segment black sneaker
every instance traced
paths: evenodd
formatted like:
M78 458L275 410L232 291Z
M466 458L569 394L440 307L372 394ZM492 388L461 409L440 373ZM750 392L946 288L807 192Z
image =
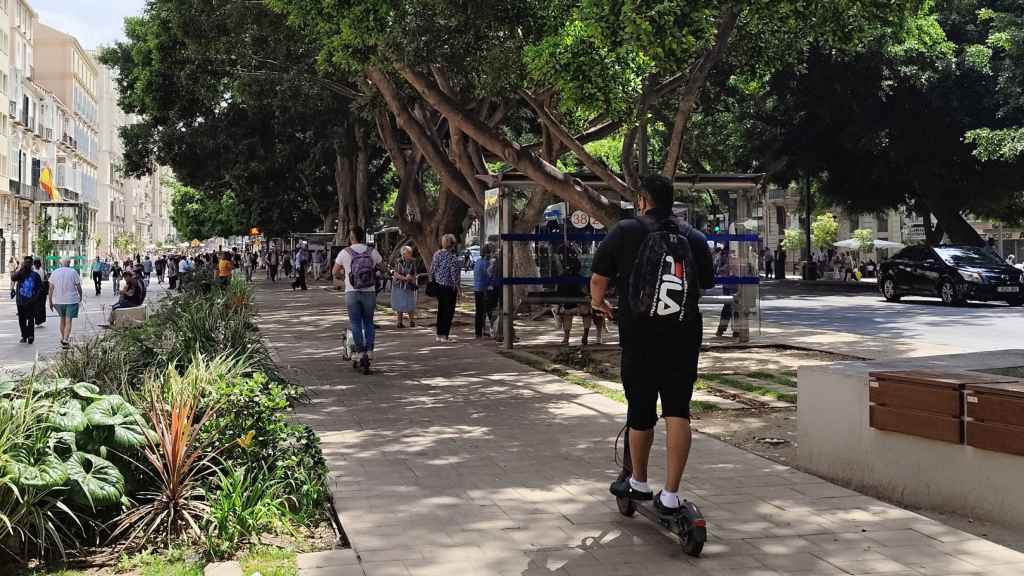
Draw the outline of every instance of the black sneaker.
M669 507L664 505L661 500L661 491L654 497L654 508L660 518L673 519L678 517L683 514L682 500L680 500L680 507Z
M359 362L359 367L364 375L369 375L371 371L370 366L371 364L369 359L367 356L363 356Z
M617 497L622 498L628 497L632 500L643 501L650 501L653 497L653 492L643 492L635 490L630 483L630 476L615 480L610 486L610 492Z

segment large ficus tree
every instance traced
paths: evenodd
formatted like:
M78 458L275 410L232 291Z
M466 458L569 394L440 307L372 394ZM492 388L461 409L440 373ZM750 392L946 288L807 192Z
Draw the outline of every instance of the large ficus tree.
M372 126L352 112L353 90L318 75L313 68L317 53L306 48L305 40L286 24L283 17L260 3L236 0L152 0L142 16L126 19L126 39L103 51L100 60L116 69L121 108L135 115L138 121L122 130L126 148L124 167L129 175L147 174L155 163L171 166L180 180L194 189L214 211L228 194L234 197L243 231L254 225L274 234L317 227L332 231L336 220L342 237L350 225L368 225L375 197L384 193L371 187L383 169L381 151L363 136Z
M741 113L752 153L773 165L773 179L783 185L802 175L821 178L824 197L854 212L874 212L906 205L924 216L929 241L938 242L946 235L955 243L979 244L983 241L965 217L969 215L996 218L1013 224L1024 217L1024 156L1014 153L1013 136L1024 122L1019 84L1008 80L1020 71L993 44L991 7L1009 4L997 1L949 1L927 6L913 19L906 36L890 37L842 52L812 45L800 60L773 73L756 105ZM931 215L938 224L931 229Z
M654 169L670 177L678 170L690 121L710 74L735 43L750 73L760 73L800 53L812 39L826 44L855 45L900 28L920 2L909 0L844 0L832 2L625 1L615 0L550 1L528 0L467 2L444 0L267 0L320 48L319 63L326 73L366 79L383 100L397 124L447 188L474 211L480 210L482 188L474 177L486 169L484 159L496 159L528 176L538 187L580 207L607 224L618 219L618 207L605 196L555 167L558 159L568 152L600 178L606 187L627 197L643 172ZM586 151L586 144L618 132L623 135L620 176ZM518 112L530 114L532 131L509 131L503 123ZM445 136L436 139L424 109L441 114ZM651 150L657 150L660 158L650 159Z

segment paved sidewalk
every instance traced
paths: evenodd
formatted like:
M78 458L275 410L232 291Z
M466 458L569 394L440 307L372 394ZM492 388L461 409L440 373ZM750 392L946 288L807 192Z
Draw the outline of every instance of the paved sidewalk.
M257 295L261 308L260 325L286 370L309 387L313 402L300 408L298 417L317 429L334 479L335 504L357 555L313 557L303 563L304 576L393 575L624 575L745 576L890 574L899 576L1024 575L1024 555L698 434L684 482L685 496L699 503L708 517L711 536L702 559L686 557L676 543L644 519L620 517L606 488L618 469L613 460L614 438L624 420L625 406L493 353L491 346L465 339L438 346L427 329L396 331L390 318L379 317L377 375L359 376L340 360L339 335L343 328L341 295L315 290L303 293L262 285ZM663 451L655 449L652 481L663 479Z
M45 325L35 329L35 343L31 345L19 343L20 336L15 301L9 298L9 282L5 275L0 281L0 372L29 372L37 362L43 362L61 350L59 339L59 318L55 312L48 309ZM80 308L79 317L73 321L72 341L79 342L92 338L104 330L97 325L106 323L110 308L117 300L109 280L103 283L101 295L96 297L92 278L83 278L84 303ZM147 303L156 303L165 293L167 284L159 285L154 275L147 292Z

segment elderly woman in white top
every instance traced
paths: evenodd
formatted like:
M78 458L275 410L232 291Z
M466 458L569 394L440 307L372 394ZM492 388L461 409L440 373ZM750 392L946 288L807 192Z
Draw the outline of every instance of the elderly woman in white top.
M460 289L462 262L456 252L457 238L452 234L447 234L442 237L442 248L433 255L431 267L431 277L438 287L438 312L436 328L436 337L439 342L448 341Z
M413 255L413 250L411 246L402 246L401 255L396 264L392 275L393 279L391 297L391 305L397 316L397 328L403 328L403 314L409 316L409 326L416 327L417 283L417 277L416 262Z

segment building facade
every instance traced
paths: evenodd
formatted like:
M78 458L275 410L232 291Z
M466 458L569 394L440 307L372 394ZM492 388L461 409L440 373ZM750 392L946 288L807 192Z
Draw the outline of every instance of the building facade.
M802 230L801 192L793 186L788 189L771 188L766 191L763 238L767 248L775 249L782 242L786 229L794 228ZM839 225L838 240L851 239L855 230L868 229L872 231L876 239L903 243L907 243L905 237L905 216L901 210L889 210L876 214L858 214L849 212L840 207L834 207L827 210L835 216ZM800 260L792 255L788 259L794 262ZM881 259L887 254L883 252L877 255Z
M5 75L0 80L7 96L8 108L3 124L3 132L6 140L4 166L6 174L0 220L4 226L5 252L9 253L7 261L20 259L21 255L32 253L35 234L34 187L39 181L33 182L33 167L41 163L42 152L36 140L38 89L32 81L34 70L34 39L39 15L24 0L8 0L0 3L6 13L0 16L5 22L6 38L0 37L7 49L7 63Z

